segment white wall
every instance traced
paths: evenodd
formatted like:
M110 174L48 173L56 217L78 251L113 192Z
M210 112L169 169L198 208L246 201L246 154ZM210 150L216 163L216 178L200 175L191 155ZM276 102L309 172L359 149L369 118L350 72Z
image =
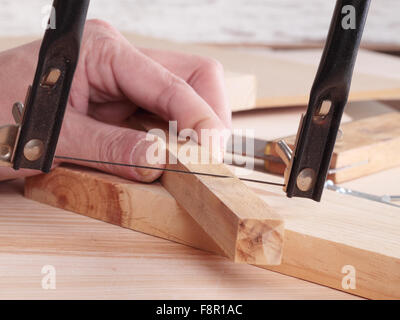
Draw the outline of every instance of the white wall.
M325 37L329 24L333 8L336 1L332 0L178 0L92 0L90 10L89 17L101 18L109 21L121 30L138 32L142 34L168 38L185 41L226 42L287 43L305 40L320 40ZM27 34L41 34L41 22L44 15L40 12L44 6L51 4L52 0L0 0L0 36L5 36ZM366 31L365 40L379 43L386 42L400 44L400 0L372 0L372 5Z

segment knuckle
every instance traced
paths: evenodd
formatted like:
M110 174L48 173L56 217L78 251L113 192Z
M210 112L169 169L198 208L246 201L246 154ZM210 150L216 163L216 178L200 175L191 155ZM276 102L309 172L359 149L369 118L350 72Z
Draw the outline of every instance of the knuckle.
M224 76L224 68L221 62L215 59L206 57L200 57L197 63L197 67L188 81L189 84L193 86L197 83L212 83L214 84L219 82Z
M173 105L176 95L183 91L181 90L186 90L188 86L186 82L182 79L178 77L174 76L170 74L166 74L166 84L165 89L161 91L157 98L156 105L165 111L164 117L171 113L171 109Z
M139 137L134 133L119 129L116 129L103 136L99 144L100 160L112 163L120 163L130 165L148 166L146 156L141 148L141 143L143 143L143 139ZM158 170L152 170L148 168L140 167L117 166L110 164L105 164L100 167L106 171L132 180L144 182L151 182L155 180L160 176L162 172Z
M203 58L201 63L201 67L203 71L208 73L215 74L223 74L224 72L224 68L221 62L215 59L211 58Z
M110 63L119 52L123 37L122 36L117 29L115 29L112 25L105 21L97 19L87 21L86 39L84 48L86 53L91 55L91 61L95 60L96 64L99 63ZM93 60L93 53L95 53L94 57L98 57Z
M92 47L92 52L96 52L94 53L98 54L93 57L97 57L97 64L103 65L107 66L108 65L112 66L115 58L119 56L120 52L120 47L121 43L120 43L119 39L107 35L105 36L97 37L94 41Z
M97 32L112 35L118 35L119 33L119 31L113 26L108 22L100 19L92 19L87 22L87 26L90 28L92 28Z
M114 131L111 131L106 134L101 135L97 135L95 142L95 152L97 156L97 158L103 161L111 161L110 155L111 145L112 140L114 139L115 133Z
M126 142L129 141L124 133L124 131L117 128L108 132L98 136L96 140L97 152L98 159L102 159L102 161L117 162L120 160L125 161L129 161L130 148L132 148L131 144Z

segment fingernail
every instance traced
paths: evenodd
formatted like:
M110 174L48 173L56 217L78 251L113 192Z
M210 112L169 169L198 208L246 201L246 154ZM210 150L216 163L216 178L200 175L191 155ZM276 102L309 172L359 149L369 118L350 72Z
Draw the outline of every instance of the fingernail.
M161 163L157 162L153 155L157 156L161 152L165 152L162 142L157 137L152 141L148 141L144 139L138 142L134 148L132 152L132 163L136 165L150 167L148 168L134 168L134 171L137 175L136 179L143 182L152 182L157 179L162 175L163 171L150 168L164 168L166 163Z

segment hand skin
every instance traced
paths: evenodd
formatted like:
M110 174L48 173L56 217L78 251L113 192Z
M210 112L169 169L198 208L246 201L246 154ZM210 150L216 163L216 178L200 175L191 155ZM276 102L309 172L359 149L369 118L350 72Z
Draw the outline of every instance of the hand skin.
M186 128L194 129L200 135L200 129L215 129L222 131L231 128L231 112L228 106L224 83L223 68L217 61L199 56L149 49L140 49L133 46L115 29L106 22L98 20L89 20L86 25L82 43L80 58L73 83L56 154L71 157L141 165L147 165L145 158L146 150L152 143L144 140L146 133L116 126L132 115L138 106L158 115L166 120L178 120L178 130ZM0 109L0 125L12 123L11 108L14 102L23 100L34 76L40 45L40 40L0 54ZM162 174L158 171L87 163L85 165L129 179L145 182L152 182ZM0 168L0 181L38 174L38 171L26 170L15 171L9 168Z

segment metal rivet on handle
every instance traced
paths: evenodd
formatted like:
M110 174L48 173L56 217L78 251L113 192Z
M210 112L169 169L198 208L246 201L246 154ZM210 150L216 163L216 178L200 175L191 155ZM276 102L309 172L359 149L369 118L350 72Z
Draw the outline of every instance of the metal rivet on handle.
M32 139L34 140L31 140L25 145L24 150L24 155L27 160L31 161L35 161L39 159L42 155L44 151L44 146L43 142L37 139Z
M306 192L310 190L313 187L316 175L314 170L310 168L306 168L301 171L297 177L296 183L299 190Z

